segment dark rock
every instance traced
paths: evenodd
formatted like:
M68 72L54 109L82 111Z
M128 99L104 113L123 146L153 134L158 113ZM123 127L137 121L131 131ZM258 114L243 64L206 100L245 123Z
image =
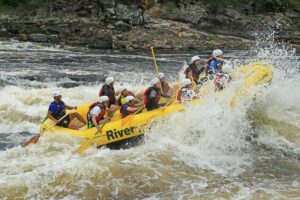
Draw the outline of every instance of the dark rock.
M68 75L68 78L73 81L80 82L95 82L103 79L106 77L102 77L98 75L94 74L88 74L86 75Z
M58 43L59 42L59 38L57 34L52 34L54 35L49 35L48 38L51 43Z
M97 37L92 37L88 38L86 42L88 47L90 48L105 49L112 49L112 37L110 36L95 36Z
M75 82L68 82L64 83L58 84L59 87L68 88L72 88L77 87L81 85L81 83Z
M27 34L19 34L17 37L18 40L23 41L28 41L28 39L26 35Z
M99 0L100 5L104 8L104 10L111 8L114 8L115 6L115 1L113 0Z
M0 30L0 37L4 37L8 38L10 35L6 29L4 28Z
M19 27L21 26L17 26L19 25L12 23L10 23L5 26L5 27L8 32L12 34L18 34L21 28Z
M134 8L130 14L129 19L129 23L133 25L140 25L144 23L143 12L141 9L136 8L135 10Z
M115 9L116 15L118 20L120 20L124 21L129 22L131 12L130 11L127 6L122 4L118 4Z
M67 31L67 25L65 24L61 24L63 25L54 26L56 25L48 26L44 27L45 30L50 33L56 34L63 33Z
M87 30L87 26L85 24L81 23L74 25L74 32L76 33L80 33L88 31Z
M30 34L29 37L30 41L37 42L48 42L47 36L44 34Z
M112 25L110 24L106 27L111 30L116 28L115 27L115 26Z
M117 21L115 24L116 30L119 31L126 32L131 30L132 29L131 25L128 24L123 22L124 21Z

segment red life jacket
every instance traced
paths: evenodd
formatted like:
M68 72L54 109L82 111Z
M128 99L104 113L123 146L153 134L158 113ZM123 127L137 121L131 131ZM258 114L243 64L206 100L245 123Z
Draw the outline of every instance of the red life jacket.
M109 105L114 104L116 103L115 92L114 87L109 86L109 85L106 84L102 86L99 92L99 97L105 95L109 97Z
M101 109L101 111L96 118L97 125L102 119L103 121L104 117L104 116L106 112L104 108L103 110L103 106L98 102L93 103L89 108L89 111L87 113L88 116L87 117L88 120L92 121L92 116L89 116L89 113L94 107L99 106Z
M192 79L193 81L197 83L200 75L204 69L205 68L200 68L193 63L191 64L190 64L188 68L185 71L186 78ZM192 73L191 76L192 76L191 78L189 73L191 72Z
M152 86L152 87L147 88L147 89L144 93L144 104L147 105L148 101L149 94L150 94L152 90L156 90L156 93L155 102L158 104L161 94L160 89Z

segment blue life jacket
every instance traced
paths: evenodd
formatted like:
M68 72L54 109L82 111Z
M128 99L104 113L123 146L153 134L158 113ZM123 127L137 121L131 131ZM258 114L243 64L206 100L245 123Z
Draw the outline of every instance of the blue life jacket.
M216 73L217 72L219 63L218 62L214 57L213 59L209 64L210 70L214 73Z
M121 107L121 111L122 117L125 117L130 114L129 113L127 110L127 109L129 106L129 105L127 102L125 105L124 103Z
M50 104L48 111L51 111L52 112L52 116L56 119L60 119L62 117L66 114L65 105L63 101L61 101L58 103L54 101Z

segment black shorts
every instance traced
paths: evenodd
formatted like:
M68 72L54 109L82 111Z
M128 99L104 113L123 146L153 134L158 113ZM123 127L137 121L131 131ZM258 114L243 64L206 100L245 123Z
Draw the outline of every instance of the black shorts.
M68 128L71 121L70 120L70 116L68 115L66 116L62 119L61 119L59 123L55 124L58 126L61 126L67 128Z

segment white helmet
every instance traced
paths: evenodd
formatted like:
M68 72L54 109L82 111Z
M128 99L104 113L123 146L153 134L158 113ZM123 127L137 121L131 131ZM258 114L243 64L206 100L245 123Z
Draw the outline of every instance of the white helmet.
M132 96L127 96L125 99L127 103L131 101L132 100L134 100L134 97Z
M159 80L160 79L164 78L164 73L160 72L158 75Z
M223 55L223 54L222 50L218 49L217 49L213 51L213 57L216 58L222 55Z
M99 101L101 103L106 102L104 101L109 101L109 97L107 96L100 96Z
M191 59L191 63L193 63L197 60L201 60L199 56L193 56Z
M114 82L114 78L112 77L107 77L105 81L105 83L109 85L110 84Z
M154 78L151 80L151 84L154 85L158 83L159 83L159 79L158 78Z
M61 96L61 92L57 90L58 91L55 91L52 93L53 97Z
M126 87L122 85L118 88L118 90L117 91L121 93L126 89Z
M191 81L190 79L183 79L182 81L182 85L185 87L193 83Z

